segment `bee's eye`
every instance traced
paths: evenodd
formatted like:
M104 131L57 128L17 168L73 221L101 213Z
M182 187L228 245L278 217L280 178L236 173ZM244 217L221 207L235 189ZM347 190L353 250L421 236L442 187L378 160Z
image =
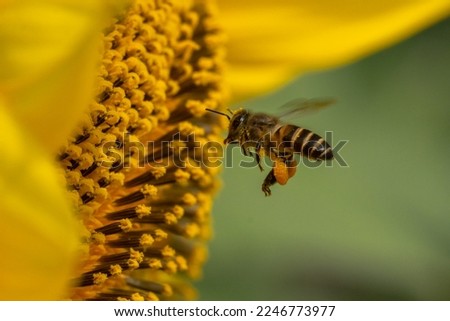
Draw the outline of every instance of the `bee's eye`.
M236 118L232 123L233 128L234 127L238 127L241 122L241 119L240 118Z

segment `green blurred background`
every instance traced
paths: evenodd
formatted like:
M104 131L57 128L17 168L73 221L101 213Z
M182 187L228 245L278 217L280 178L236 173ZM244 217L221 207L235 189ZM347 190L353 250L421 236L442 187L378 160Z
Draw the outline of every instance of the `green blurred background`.
M256 168L239 168L240 153L234 153L234 167L224 169L224 186L214 206L214 238L210 245L210 257L198 286L202 300L450 300L450 294L450 19L398 45L351 65L320 73L306 75L274 94L239 105L253 110L274 113L282 103L298 97L335 97L339 103L319 113L300 119L296 123L323 135L327 131L334 131L334 141L350 140L340 153L350 167L339 166L312 168L300 167L286 186L274 186L272 197L264 197L260 187L267 172L262 173Z

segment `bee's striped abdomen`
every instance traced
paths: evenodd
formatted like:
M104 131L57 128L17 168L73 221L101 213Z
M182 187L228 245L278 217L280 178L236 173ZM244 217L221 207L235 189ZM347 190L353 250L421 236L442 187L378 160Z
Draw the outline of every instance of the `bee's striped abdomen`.
M284 125L277 128L273 134L273 138L277 140L280 144L280 150L287 149L293 149L294 153L299 153L312 159L324 160L333 158L332 150L328 143L320 136L310 131L310 130L293 125Z

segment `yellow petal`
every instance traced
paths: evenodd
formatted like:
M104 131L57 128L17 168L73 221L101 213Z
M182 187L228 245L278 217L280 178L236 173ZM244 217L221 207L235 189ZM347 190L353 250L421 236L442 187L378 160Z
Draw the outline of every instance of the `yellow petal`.
M326 68L350 62L388 46L403 39L449 15L450 11L450 0L373 0L369 1L351 0L336 1L326 0L309 1L305 0L283 0L277 1L261 0L257 1L219 0L222 22L229 36L229 60L231 65L229 77L234 93L242 97L266 91L282 84L289 78L299 73L314 69Z
M9 115L4 105L0 100L0 127L2 131L0 138L0 145L2 149L2 156L0 160L0 206L1 210L0 233L1 262L0 267L0 300L53 300L63 298L66 292L71 273L74 267L74 260L79 241L75 222L66 198L68 194L59 183L56 168L51 161L42 155L42 150L38 149L33 139L24 135L18 124Z
M36 139L53 152L60 146L71 131L91 98L96 65L100 52L98 36L106 21L118 8L110 6L108 1L67 0L63 1L46 0L40 1L22 0L20 1L7 1L0 4L0 92L14 116Z

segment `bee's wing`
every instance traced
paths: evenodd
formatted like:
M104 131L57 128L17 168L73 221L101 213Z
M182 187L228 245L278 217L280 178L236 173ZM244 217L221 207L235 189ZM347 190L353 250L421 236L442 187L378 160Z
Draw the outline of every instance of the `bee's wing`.
M281 119L287 119L287 118L291 119L296 117L303 116L306 114L320 110L327 107L332 104L335 103L335 99L329 98L319 98L311 99L297 98L286 103L279 108L285 110L278 117Z

